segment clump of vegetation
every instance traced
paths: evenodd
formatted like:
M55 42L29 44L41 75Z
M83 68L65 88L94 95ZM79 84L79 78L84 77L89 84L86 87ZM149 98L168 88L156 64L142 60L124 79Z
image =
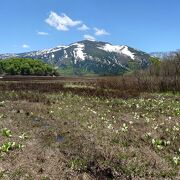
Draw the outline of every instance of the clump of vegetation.
M6 153L7 153L11 150L16 149L22 149L24 146L22 144L18 144L15 142L5 142L5 144L4 142L0 148L0 151Z
M0 146L0 156L2 156L2 153L8 153L8 152L13 150L16 149L21 149L25 146L20 143L18 143L14 141L5 141L7 142L3 142ZM11 138L12 137L12 133L10 129L6 128L5 128L1 130L2 136L7 138ZM26 140L27 136L24 132L20 137L19 135L19 138L24 140L25 138Z
M162 150L165 146L170 145L170 141L166 141L161 139L152 139L152 144L157 148L160 150Z
M5 102L3 101L0 102L0 107L3 107Z
M6 128L5 128L3 129L2 130L2 135L5 137L11 137L12 136L11 132L12 131Z
M58 75L58 74L57 70L53 67L39 60L28 59L22 58L13 58L9 59L0 61L0 74L17 75L34 75L41 76L54 75Z

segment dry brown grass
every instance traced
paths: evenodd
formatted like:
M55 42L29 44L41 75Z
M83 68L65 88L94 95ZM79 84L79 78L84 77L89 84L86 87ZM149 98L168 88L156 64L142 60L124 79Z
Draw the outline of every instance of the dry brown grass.
M106 98L126 98L124 99L135 97L139 97L140 93L149 92L165 92L169 91L176 92L180 91L180 78L165 77L150 76L152 77L144 77L139 75L138 77L130 75L132 76L116 77L102 77L90 79L85 78L71 79L51 80L47 80L41 77L38 81L38 77L35 78L35 80L31 80L27 77L21 81L18 76L17 82L15 77L11 79L0 81L0 91L19 91L17 92L25 91L34 91L39 92L39 94L46 92L48 93L59 92L69 93L69 92L80 95L87 96L94 96ZM40 99L42 99L40 94ZM23 98L23 92L22 95Z
M19 92L24 91L35 91L41 93L48 92L46 93L61 92L68 93L72 93L85 96L94 96L106 98L118 98L116 97L123 98L135 97L139 96L139 92L137 90L133 89L119 89L115 88L110 85L108 80L105 80L102 78L89 79L83 78L74 81L64 80L51 80L53 81L41 79L41 77L38 81L36 76L36 80L19 81L21 80L20 79L16 80L14 77L11 82L9 78L8 81L0 81L0 90L3 91L15 91ZM71 83L68 87L66 84L68 84ZM101 85L104 83L105 87ZM101 80L98 79L103 79Z
M108 77L97 80L97 87L101 88L102 89L112 89L124 91L127 90L131 91L146 92L157 92L176 91L180 91L180 77L168 77L150 76L146 76L146 75L142 73L143 74L125 76L119 77Z

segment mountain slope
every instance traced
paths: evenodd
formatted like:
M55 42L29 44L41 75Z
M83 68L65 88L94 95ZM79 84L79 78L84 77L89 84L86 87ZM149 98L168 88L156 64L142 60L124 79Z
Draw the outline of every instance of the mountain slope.
M45 50L29 52L25 53L17 54L12 54L0 55L0 59L11 57L20 57L27 58L40 59L48 63L52 64L61 68L62 72L70 71L70 73L79 74L93 73L98 74L120 74L126 72L124 71L132 70L136 68L146 68L149 64L149 58L150 56L146 53L127 46L111 45L113 44L102 42L85 40L78 42L68 45L70 46L58 46L54 48Z

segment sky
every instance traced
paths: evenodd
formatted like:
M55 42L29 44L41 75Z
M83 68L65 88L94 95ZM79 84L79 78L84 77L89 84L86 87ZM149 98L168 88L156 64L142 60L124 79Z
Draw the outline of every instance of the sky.
M115 45L127 45L147 52L168 51L180 49L180 9L180 0L0 0L0 54L5 53L17 53L45 49L61 45L68 45L74 42L86 39L109 42Z

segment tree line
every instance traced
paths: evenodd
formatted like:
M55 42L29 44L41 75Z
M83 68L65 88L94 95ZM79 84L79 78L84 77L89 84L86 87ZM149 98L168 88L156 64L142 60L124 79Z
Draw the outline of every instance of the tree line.
M58 75L58 73L56 69L52 66L45 63L39 60L28 59L24 58L10 58L12 59L1 60L0 63L0 74L3 75L33 75L42 76L46 76L50 75L50 76L54 75Z

